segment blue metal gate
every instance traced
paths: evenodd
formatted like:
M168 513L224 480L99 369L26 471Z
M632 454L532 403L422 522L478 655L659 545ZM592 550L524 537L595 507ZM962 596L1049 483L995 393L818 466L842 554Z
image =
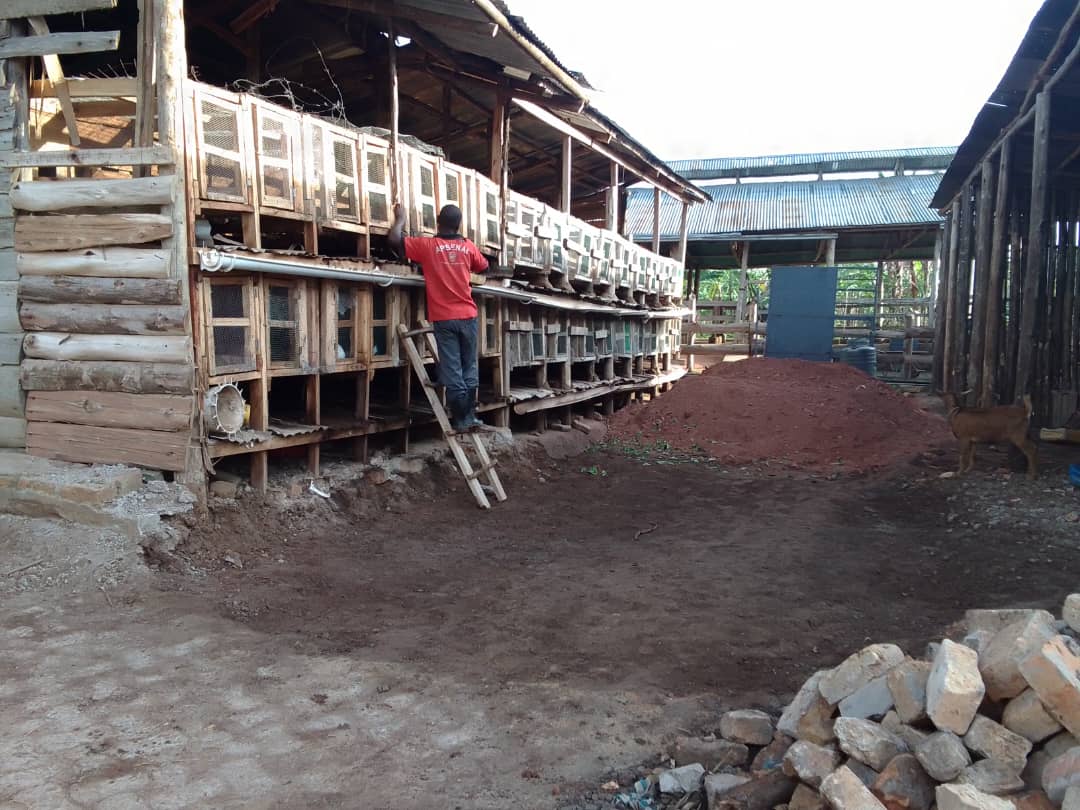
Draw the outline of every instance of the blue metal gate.
M770 287L765 356L777 358L792 358L817 361L831 361L836 308L837 272L836 267L785 267L772 269Z

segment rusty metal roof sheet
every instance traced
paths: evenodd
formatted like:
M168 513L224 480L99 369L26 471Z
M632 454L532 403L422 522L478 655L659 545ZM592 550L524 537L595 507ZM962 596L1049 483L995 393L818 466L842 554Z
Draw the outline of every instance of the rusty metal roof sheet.
M703 180L733 178L761 177L844 172L893 171L899 166L908 171L946 169L956 152L956 147L922 147L899 149L806 153L749 157L726 157L670 161L668 165L688 180Z
M928 206L943 175L936 174L904 175L880 178L715 184L702 187L713 197L711 202L690 208L689 239L703 239L766 232L804 232L938 224L942 218ZM630 189L627 207L627 228L635 240L651 239L653 227L653 194L652 189ZM662 194L660 232L663 240L678 239L681 219L681 202Z

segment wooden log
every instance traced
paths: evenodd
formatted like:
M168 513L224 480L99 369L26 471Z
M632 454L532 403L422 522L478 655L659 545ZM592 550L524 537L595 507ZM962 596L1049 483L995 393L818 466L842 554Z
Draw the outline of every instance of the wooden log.
M127 362L193 364L192 340L187 337L158 337L115 335L88 335L40 332L26 335L23 346L25 356L29 358L56 360L101 360Z
M953 377L956 360L953 350L956 326L955 322L956 292L959 258L960 204L958 196L952 202L949 215L950 230L947 250L948 254L946 315L944 326L943 366L941 388L944 393L952 391Z
M24 405L24 394L19 385L19 365L0 365L0 417L25 418Z
M162 279L170 276L169 253L166 249L114 247L91 247L79 250L63 252L22 253L17 255L16 264L20 276L73 276L115 279L130 278L147 278Z
M194 385L193 366L189 365L131 362L67 361L34 359L23 359L20 368L20 380L22 388L27 391L88 391L123 392L135 394L190 394Z
M171 218L157 214L128 214L29 215L17 217L15 229L15 244L18 251L33 252L69 250L115 245L141 244L168 238L173 232Z
M26 452L31 455L79 463L129 464L158 470L181 471L185 470L187 450L190 434L187 430L173 432L88 426L29 421L26 426Z
M932 386L935 391L942 391L945 377L944 360L945 356L947 313L949 296L948 292L949 278L949 244L951 237L951 211L946 216L944 230L940 237L941 251L938 262L937 295L935 306L934 331L934 346L932 376Z
M974 227L973 204L973 184L964 185L961 197L961 209L959 251L955 295L953 347L954 362L953 371L952 390L958 397L967 390L966 377L967 366L966 362L970 298L971 263L970 259Z
M42 151L18 151L0 152L0 168L60 167L77 166L93 167L108 166L113 167L155 165L172 165L175 160L173 153L168 148L160 146L131 148L88 148ZM72 85L77 86L79 83L73 81Z
M20 307L20 323L26 331L51 332L68 332L93 335L184 335L187 313L183 306L160 306L93 304L51 304L35 302L24 302Z
M0 7L0 19L15 19L37 15L48 15L83 12L93 10L112 9L116 7L118 0L5 0Z
M25 419L20 417L0 417L0 448L24 448L26 441L26 427L27 423Z
M997 183L993 219L988 283L984 317L986 334L979 403L981 407L990 407L997 403L997 381L1002 343L1002 335L1004 324L1002 314L1002 298L1005 260L1008 245L1009 195L1012 141L1008 138L1002 142L997 173Z
M143 430L172 431L188 430L191 426L194 399L190 396L87 391L31 391L26 398L26 418L31 421L55 422L104 427L133 428Z
M1008 297L1008 318L1006 324L1005 347L1005 368L1007 373L1003 383L1002 400L1011 400L1014 391L1019 338L1019 317L1023 282L1024 262L1024 247L1023 226L1020 199L1020 192L1017 188L1012 195L1013 199L1009 224Z
M1051 100L1048 91L1043 91L1036 96L1031 197L1025 273L1021 301L1018 349L1013 397L1014 401L1031 392L1036 343L1037 310L1040 282L1045 270L1049 225L1047 218L1049 139Z
M80 179L51 182L41 181L19 182L12 189L10 195L13 207L23 211L48 212L74 208L111 208L147 205L164 205L172 202L172 179L166 175L122 179Z
M993 227L994 183L994 163L989 157L982 162L982 167L975 224L975 242L974 289L972 305L972 321L970 345L968 356L967 383L974 391L972 401L978 401L981 396L987 322L986 303L989 292L990 273L989 268Z
M156 305L179 305L182 301L182 281L178 279L135 279L64 276L25 276L20 281L18 287L19 300L23 302L37 302L49 304L75 303L88 304Z
M120 31L85 31L55 33L37 36L29 36L0 40L0 59L12 59L22 57L41 57L50 55L92 53L117 50ZM41 11L32 13L40 15Z

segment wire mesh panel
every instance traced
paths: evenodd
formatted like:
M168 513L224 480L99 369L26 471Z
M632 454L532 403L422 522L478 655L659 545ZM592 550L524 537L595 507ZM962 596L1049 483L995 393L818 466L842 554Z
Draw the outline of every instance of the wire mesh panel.
M251 286L248 280L235 281L231 280L204 280L204 294L208 300L208 323L210 335L209 372L210 376L254 370L256 366L254 343L251 339Z
M482 241L481 246L492 251L502 250L502 229L500 187L483 176L477 175L478 180L479 208L479 214L481 222L480 237Z
M326 172L325 160L326 124L311 116L304 116L303 124L304 138L304 168L305 186L304 193L315 209L310 212L316 222L326 219L328 205L325 198Z
M299 354L300 340L299 289L296 285L270 282L267 287L266 303L267 313L266 317L268 334L267 341L270 364L277 367L298 365L300 358Z
M350 361L356 358L358 352L357 329L357 295L355 290L338 284L337 293L337 308L336 312L337 330L336 360L340 363Z
M261 206L298 212L302 208L296 186L298 174L296 157L299 151L300 139L300 120L298 116L260 102L253 102L256 137L256 154L258 166L260 199Z
M566 231L567 216L560 211L550 208L544 208L537 231L537 248L541 255L540 264L545 270L566 274L566 254L563 243Z
M437 226L437 213L439 204L437 196L437 160L406 146L402 151L409 166L411 180L410 201L412 228L414 233L425 235L435 235Z
M370 136L363 136L361 140L363 167L363 182L361 187L365 197L367 225L387 230L391 223L391 211L388 143Z
M244 124L244 110L238 97L229 98L212 95L199 87L193 91L200 189L200 194L203 199L243 203L250 203L247 184L246 161L250 151L247 128Z
M328 128L326 134L326 174L327 218L334 222L359 223L361 219L359 149L359 138L351 133L333 128Z
M438 173L441 183L441 205L456 205L462 212L461 233L471 240L476 242L476 216L470 205L473 180L467 171L447 161L440 161L438 169Z
M567 240L567 273L574 280L588 281L592 280L593 258L592 254L598 243L598 231L579 220L571 218Z

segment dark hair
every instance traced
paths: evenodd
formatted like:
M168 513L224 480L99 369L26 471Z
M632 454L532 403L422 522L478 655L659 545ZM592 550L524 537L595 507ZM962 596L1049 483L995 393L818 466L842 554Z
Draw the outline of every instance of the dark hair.
M443 207L438 215L438 219L439 231L451 233L457 233L460 228L462 220L462 213L459 207L451 204Z

